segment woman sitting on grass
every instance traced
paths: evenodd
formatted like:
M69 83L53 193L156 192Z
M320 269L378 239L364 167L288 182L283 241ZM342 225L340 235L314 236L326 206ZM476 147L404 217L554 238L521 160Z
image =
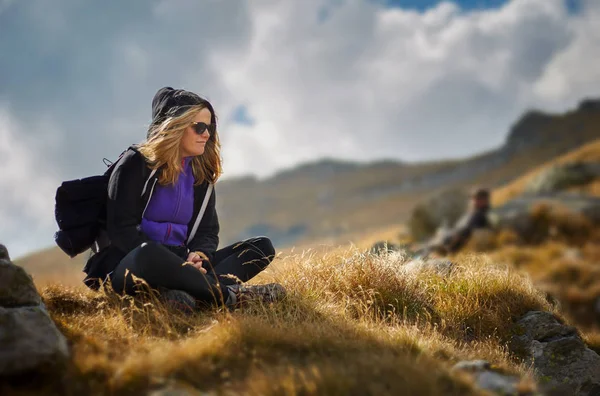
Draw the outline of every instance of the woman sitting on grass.
M271 242L267 237L252 238L217 250L219 228L213 186L221 174L220 146L214 109L208 101L191 92L165 87L157 92L152 103L152 122L149 128L146 141L139 145L130 147L119 160L110 177L108 191L106 232L98 242L98 253L90 258L84 270L88 275L84 281L91 287L98 286L98 279L109 280L114 290L120 293L134 294L139 284L133 278L141 278L151 287L159 290L167 302L193 309L197 304L223 303L228 306L234 306L250 298L260 298L269 302L284 295L283 287L277 284L250 286L239 284L251 279L269 265L276 254Z

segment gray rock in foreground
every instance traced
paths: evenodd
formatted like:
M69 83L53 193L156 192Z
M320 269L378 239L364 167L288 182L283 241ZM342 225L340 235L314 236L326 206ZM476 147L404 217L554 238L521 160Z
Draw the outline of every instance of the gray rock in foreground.
M545 394L559 395L600 395L600 355L588 348L574 328L560 323L550 312L530 311L516 323L510 347L514 353L524 358L526 364L531 364L536 372L541 389Z
M370 251L371 254L384 254L401 250L401 246L387 241L377 241L371 246Z
M24 269L11 263L5 246L0 245L0 277L0 377L25 373L63 363L69 354L66 340L57 328L45 308L31 278Z
M68 348L65 338L58 330L46 311L40 306L34 307L10 308L0 308L0 358L0 375L11 375L29 371L40 367L51 366L61 362L68 356Z
M513 396L517 396L521 394L518 388L518 384L520 383L520 378L516 376L504 374L492 368L491 364L484 360L476 360L474 361L463 361L458 363L453 367L452 371L460 371L468 373L472 376L477 386L482 389L499 395Z
M418 259L414 259L409 261L403 266L406 271L411 272L425 272L429 271L434 272L442 276L446 276L450 275L455 267L454 263L448 259L440 258L422 258Z
M27 274L23 268L15 265L7 260L0 259L0 306L7 307L33 306L41 304L41 299L34 285L32 278Z

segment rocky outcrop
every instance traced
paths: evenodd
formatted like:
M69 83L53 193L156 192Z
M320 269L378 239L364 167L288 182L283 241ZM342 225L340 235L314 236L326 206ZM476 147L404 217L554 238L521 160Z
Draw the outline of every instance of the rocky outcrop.
M418 205L413 209L408 223L410 231L414 238L421 240L431 237L441 227L450 227L455 223L466 210L468 201L468 195L465 190L457 189L448 189L430 197L429 199Z
M377 241L371 246L370 251L371 254L376 254L376 255L394 252L402 250L402 246L386 241Z
M504 148L511 151L520 151L528 148L543 142L547 129L557 117L557 116L540 112L542 111L533 110L527 112L516 122L512 126L509 133L506 144Z
M500 229L506 228L513 230L524 242L540 242L540 237L542 240L548 235L539 235L541 231L547 234L551 231L548 227L557 222L564 222L569 218L574 218L580 215L592 224L600 224L600 198L571 193L557 193L553 194L534 195L518 197L497 208L492 209L490 216L495 226ZM535 208L544 208L546 215L542 218L533 214ZM565 217L566 212L569 216Z
M4 245L0 244L0 260L6 260L10 261L10 257L7 249Z
M27 306L35 306L41 304L41 299L34 285L30 276L26 273L24 269L15 265L7 259L0 259L0 306L7 308Z
M473 379L476 385L482 389L498 395L509 396L518 396L523 394L520 390L518 386L521 381L519 377L503 373L499 370L495 368L488 362L484 360L476 360L474 361L463 361L456 364L452 369L453 372L463 372L469 374Z
M441 258L420 258L408 261L403 267L405 271L412 272L434 272L439 275L446 276L450 275L453 270L455 266L453 262L447 259Z
M570 187L578 186L587 184L600 177L600 163L574 162L573 163L559 164L547 168L534 178L526 187L526 193L535 194L553 193L564 190Z
M9 260L8 252L4 246L0 244L0 352L0 377L25 373L55 365L60 364L68 357L68 349L66 340L56 327L45 308L31 278L22 268L15 265Z
M535 369L540 388L545 394L559 395L600 395L600 356L586 346L575 328L563 324L549 312L531 311L522 317L516 324L510 346L511 352L524 359L526 365L531 365Z
M581 101L578 107L578 110L584 112L600 112L600 99L583 99L585 100Z

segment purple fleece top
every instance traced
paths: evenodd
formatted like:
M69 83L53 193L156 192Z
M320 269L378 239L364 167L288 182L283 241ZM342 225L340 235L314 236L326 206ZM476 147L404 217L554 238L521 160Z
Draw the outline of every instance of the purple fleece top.
M141 230L152 240L166 245L179 246L185 246L188 228L188 224L193 216L194 188L194 178L191 165L192 157L188 157L183 160L183 171L174 185L163 186L157 183L155 187L145 212L141 225Z

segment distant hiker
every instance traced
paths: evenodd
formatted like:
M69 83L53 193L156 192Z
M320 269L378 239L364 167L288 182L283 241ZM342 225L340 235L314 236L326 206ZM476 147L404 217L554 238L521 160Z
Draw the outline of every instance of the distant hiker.
M483 188L476 188L472 192L468 211L457 222L454 227L440 236L427 243L423 250L427 252L435 252L443 254L454 253L463 248L469 240L474 230L479 229L491 228L491 224L489 219L490 201L490 190Z
M245 300L255 298L271 301L281 297L285 291L281 285L275 284L256 286L242 285L267 267L274 258L275 250L268 237L251 238L218 250L219 223L215 205L214 185L221 174L220 146L215 111L209 102L192 92L166 87L156 93L152 102L152 122L143 143L130 147L116 163L108 184L106 228L96 242L95 254L89 259L84 270L88 274L84 282L93 288L99 287L99 280L110 280L114 290L120 293L134 294L137 290L134 278L141 278L152 288L159 289L169 302L193 309L197 303L224 303L228 306L234 306Z

